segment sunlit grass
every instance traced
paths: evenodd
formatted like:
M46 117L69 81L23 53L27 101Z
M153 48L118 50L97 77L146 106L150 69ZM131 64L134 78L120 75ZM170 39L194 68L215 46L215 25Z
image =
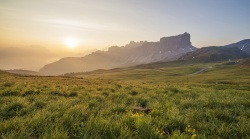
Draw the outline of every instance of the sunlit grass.
M119 72L113 72L98 74L95 76L78 76L84 78L48 77L26 77L16 76L0 72L0 137L3 138L72 138L108 138L188 138L250 138L250 100L250 92L249 81L250 76L249 67L230 65L224 65L219 63L213 65L214 68L197 75L192 75L193 72L207 65L186 65L179 67L158 67L158 69L132 69ZM132 112L132 108L137 106L147 107L153 109L149 114Z

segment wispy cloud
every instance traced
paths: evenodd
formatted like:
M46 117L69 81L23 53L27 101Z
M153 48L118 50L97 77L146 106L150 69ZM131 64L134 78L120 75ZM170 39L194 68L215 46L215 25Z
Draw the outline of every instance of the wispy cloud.
M63 19L35 19L35 21L43 23L54 26L54 27L63 28L71 28L81 30L100 30L106 31L104 30L113 31L128 31L128 29L124 27L114 24L106 24L108 23L98 24L98 23L85 20L86 21L81 20Z

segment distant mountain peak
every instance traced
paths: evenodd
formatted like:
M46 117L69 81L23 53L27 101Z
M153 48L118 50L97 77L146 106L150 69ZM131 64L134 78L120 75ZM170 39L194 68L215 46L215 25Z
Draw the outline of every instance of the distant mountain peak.
M182 48L191 48L193 51L192 47L193 49L193 47L190 40L190 34L186 32L184 34L176 35L178 36L162 37L160 40L160 45L161 47L165 47L169 50L176 50Z
M185 32L184 34L176 35L177 36L164 37L160 38L160 41L156 42L152 42L142 41L138 42L132 41L128 44L122 47L116 46L109 47L107 51L97 51L93 53L83 57L79 58L64 58L58 61L44 66L40 71L43 73L53 75L57 75L65 73L74 72L79 72L90 71L100 69L106 69L123 67L128 66L132 66L136 65L162 61L169 61L176 60L183 55L188 52L198 49L191 45L190 34Z

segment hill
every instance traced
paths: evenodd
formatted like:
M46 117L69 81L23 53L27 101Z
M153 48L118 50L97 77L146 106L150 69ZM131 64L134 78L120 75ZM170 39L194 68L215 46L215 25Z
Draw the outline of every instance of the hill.
M4 70L7 72L19 75L26 76L42 76L44 75L40 73L35 71L23 70L19 69L15 69L13 70Z
M84 57L78 58L77 57L71 58L64 58L60 60L50 64L44 66L40 71L42 73L52 75L57 75L65 73L73 72L77 72L90 71L98 69L108 69L120 67L134 66L134 65L150 63L160 61L170 61L178 59L181 56L188 52L196 50L196 48L192 46L190 39L190 34L186 33L177 36L165 37L161 38L159 42L145 42L137 43L133 42L126 46L122 47L114 46L109 48L108 51L97 51L91 54Z
M222 47L213 46L209 47L204 47L197 50L193 52L188 53L178 59L180 60L196 62L213 62L220 61L231 60L245 58L249 57L249 55L245 52L241 50L237 47Z
M223 46L211 46L205 47L198 49L197 50L186 54L179 58L179 60L189 61L196 62L211 62L229 60L238 59L242 58L246 58L250 56L250 39L246 39L244 40Z
M250 55L250 39L247 39L234 43L227 45L225 45L225 47L232 48L232 47L236 47L240 49L240 50L245 52Z

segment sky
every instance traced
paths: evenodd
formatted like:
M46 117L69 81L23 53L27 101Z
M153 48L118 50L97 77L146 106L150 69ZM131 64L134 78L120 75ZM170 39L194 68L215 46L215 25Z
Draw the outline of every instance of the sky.
M162 37L176 35L186 32L191 33L191 41L194 46L201 47L216 45L223 45L250 38L250 0L0 0L0 48L9 47L43 46L53 50L72 51L100 49L115 45L122 46L131 41L158 41Z

